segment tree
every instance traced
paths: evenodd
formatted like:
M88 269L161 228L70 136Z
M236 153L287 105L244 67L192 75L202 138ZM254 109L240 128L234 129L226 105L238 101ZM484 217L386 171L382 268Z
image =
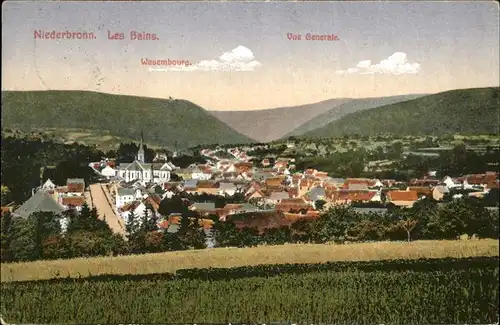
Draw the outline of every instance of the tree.
M81 231L96 232L102 232L111 235L112 231L106 221L99 219L98 214L96 208L90 209L86 202L79 213L74 210L68 210L63 213L63 217L67 219L68 221L66 232L71 234L72 233Z
M161 201L159 206L158 211L161 215L168 216L173 213L183 213L189 211L187 205L180 196L176 195L171 198L166 198Z
M267 244L272 245L282 245L290 241L291 237L291 232L289 227L281 227L277 228L274 228L266 229L263 235L263 239Z
M238 231L234 223L230 222L225 222L217 220L212 227L215 241L216 243L216 247L225 247L238 246L239 242L238 239Z
M0 237L1 242L0 261L8 261L12 260L12 255L10 251L10 243L12 239L13 232L12 230L13 218L11 213L7 212L1 216L1 239Z
M315 209L318 210L322 210L324 207L326 203L326 201L322 200L316 200L315 203Z
M412 219L418 221L416 225L412 231L412 237L420 239L434 239L437 237L428 226L431 221L436 219L438 211L437 202L428 196L427 198L420 200L416 201L410 209L408 213Z
M203 228L200 223L201 220L198 215L193 215L187 213L181 217L185 222L181 222L181 226L178 234L181 242L184 248L189 249L201 249L206 248L206 236Z
M6 205L9 201L10 190L9 189L7 186L1 185L1 204L2 206Z
M290 239L292 242L296 242L309 243L312 239L313 238L312 233L312 221L304 219L299 219L299 220L291 224L290 228L291 232L290 235Z
M237 246L240 247L252 247L257 245L260 243L262 238L260 237L258 232L256 228L246 227L241 229L237 230Z
M359 222L352 224L349 228L347 232L350 236L362 241L371 241L384 239L383 238L385 234L385 229L383 224L379 221L372 220L368 219L364 219Z
M38 259L43 259L43 241L49 237L52 236L61 234L60 216L50 212L35 212L28 217L29 220L34 223L35 227L35 253Z
M11 233L10 240L8 248L11 260L16 261L30 261L35 260L39 257L38 253L36 249L36 243L35 238L36 232L35 223L32 219L26 218L15 218L12 220Z
M411 233L416 226L418 222L417 220L409 218L402 220L399 221L399 226L405 230L407 234L407 239L409 243L411 240Z
M322 243L330 241L343 241L347 230L350 224L357 221L359 217L349 206L343 205L338 206L332 206L316 220L312 221L313 239L315 242Z
M183 250L185 249L178 235L179 234L169 232L164 230L162 240L162 244L163 250L172 251L176 251Z

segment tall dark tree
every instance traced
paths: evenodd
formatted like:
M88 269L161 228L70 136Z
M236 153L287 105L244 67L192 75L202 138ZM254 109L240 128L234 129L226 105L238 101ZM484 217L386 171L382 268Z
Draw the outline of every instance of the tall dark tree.
M2 214L0 222L1 226L1 239L0 237L1 242L0 261L9 261L13 259L13 257L10 251L10 244L13 237L13 231L12 227L13 223L13 218L11 212L6 213Z

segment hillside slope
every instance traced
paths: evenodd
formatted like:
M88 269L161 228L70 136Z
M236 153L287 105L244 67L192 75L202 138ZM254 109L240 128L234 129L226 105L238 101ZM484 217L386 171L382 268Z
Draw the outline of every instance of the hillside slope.
M138 139L142 128L147 142L172 147L177 140L179 148L204 144L248 143L250 139L232 129L200 107L188 101L182 100L172 100L108 94L84 91L2 91L2 127L18 127L22 129L28 129L44 127L75 129L108 130L110 135L128 138Z
M341 104L351 101L352 99L341 98L339 99L333 99L311 104L289 107L247 111L208 111L213 115L239 132L255 140L262 142L277 140L309 120Z
M336 137L348 134L373 135L388 133L399 135L415 135L419 134L432 135L459 133L467 134L490 133L498 133L500 87L482 88L452 90L407 101L357 112L347 115L318 129L305 133L302 137Z
M291 136L298 136L326 125L348 114L363 110L396 103L418 98L425 95L422 94L411 95L391 96L387 97L355 99L335 107L322 114L317 116L303 124L285 136L285 138Z

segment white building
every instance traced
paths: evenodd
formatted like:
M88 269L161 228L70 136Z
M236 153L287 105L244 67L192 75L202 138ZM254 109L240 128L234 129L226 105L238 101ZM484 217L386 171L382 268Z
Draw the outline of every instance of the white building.
M159 163L146 163L144 150L142 132L141 133L141 140L138 152L135 160L130 163L121 163L117 168L117 176L125 180L127 183L138 179L142 184L153 182L158 184L162 184L169 181L171 173L176 167L171 162Z
M53 190L57 187L56 186L50 179L47 179L45 183L42 186L42 190Z
M135 199L136 194L134 189L128 188L119 188L116 192L116 197L115 195L116 201L116 209L121 208L121 207L134 201Z
M116 176L117 175L117 171L113 168L109 166L106 166L106 167L102 169L100 173L107 178L111 178Z

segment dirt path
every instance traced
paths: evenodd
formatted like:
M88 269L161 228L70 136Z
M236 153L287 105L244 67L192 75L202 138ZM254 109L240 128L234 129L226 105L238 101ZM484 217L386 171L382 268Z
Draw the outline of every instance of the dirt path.
M91 184L90 187L90 191L93 202L92 203L97 210L100 219L106 218L107 223L114 232L124 235L125 231L119 216L117 216L114 210L114 207L111 200L109 200L110 195L107 192L107 190L103 184Z

